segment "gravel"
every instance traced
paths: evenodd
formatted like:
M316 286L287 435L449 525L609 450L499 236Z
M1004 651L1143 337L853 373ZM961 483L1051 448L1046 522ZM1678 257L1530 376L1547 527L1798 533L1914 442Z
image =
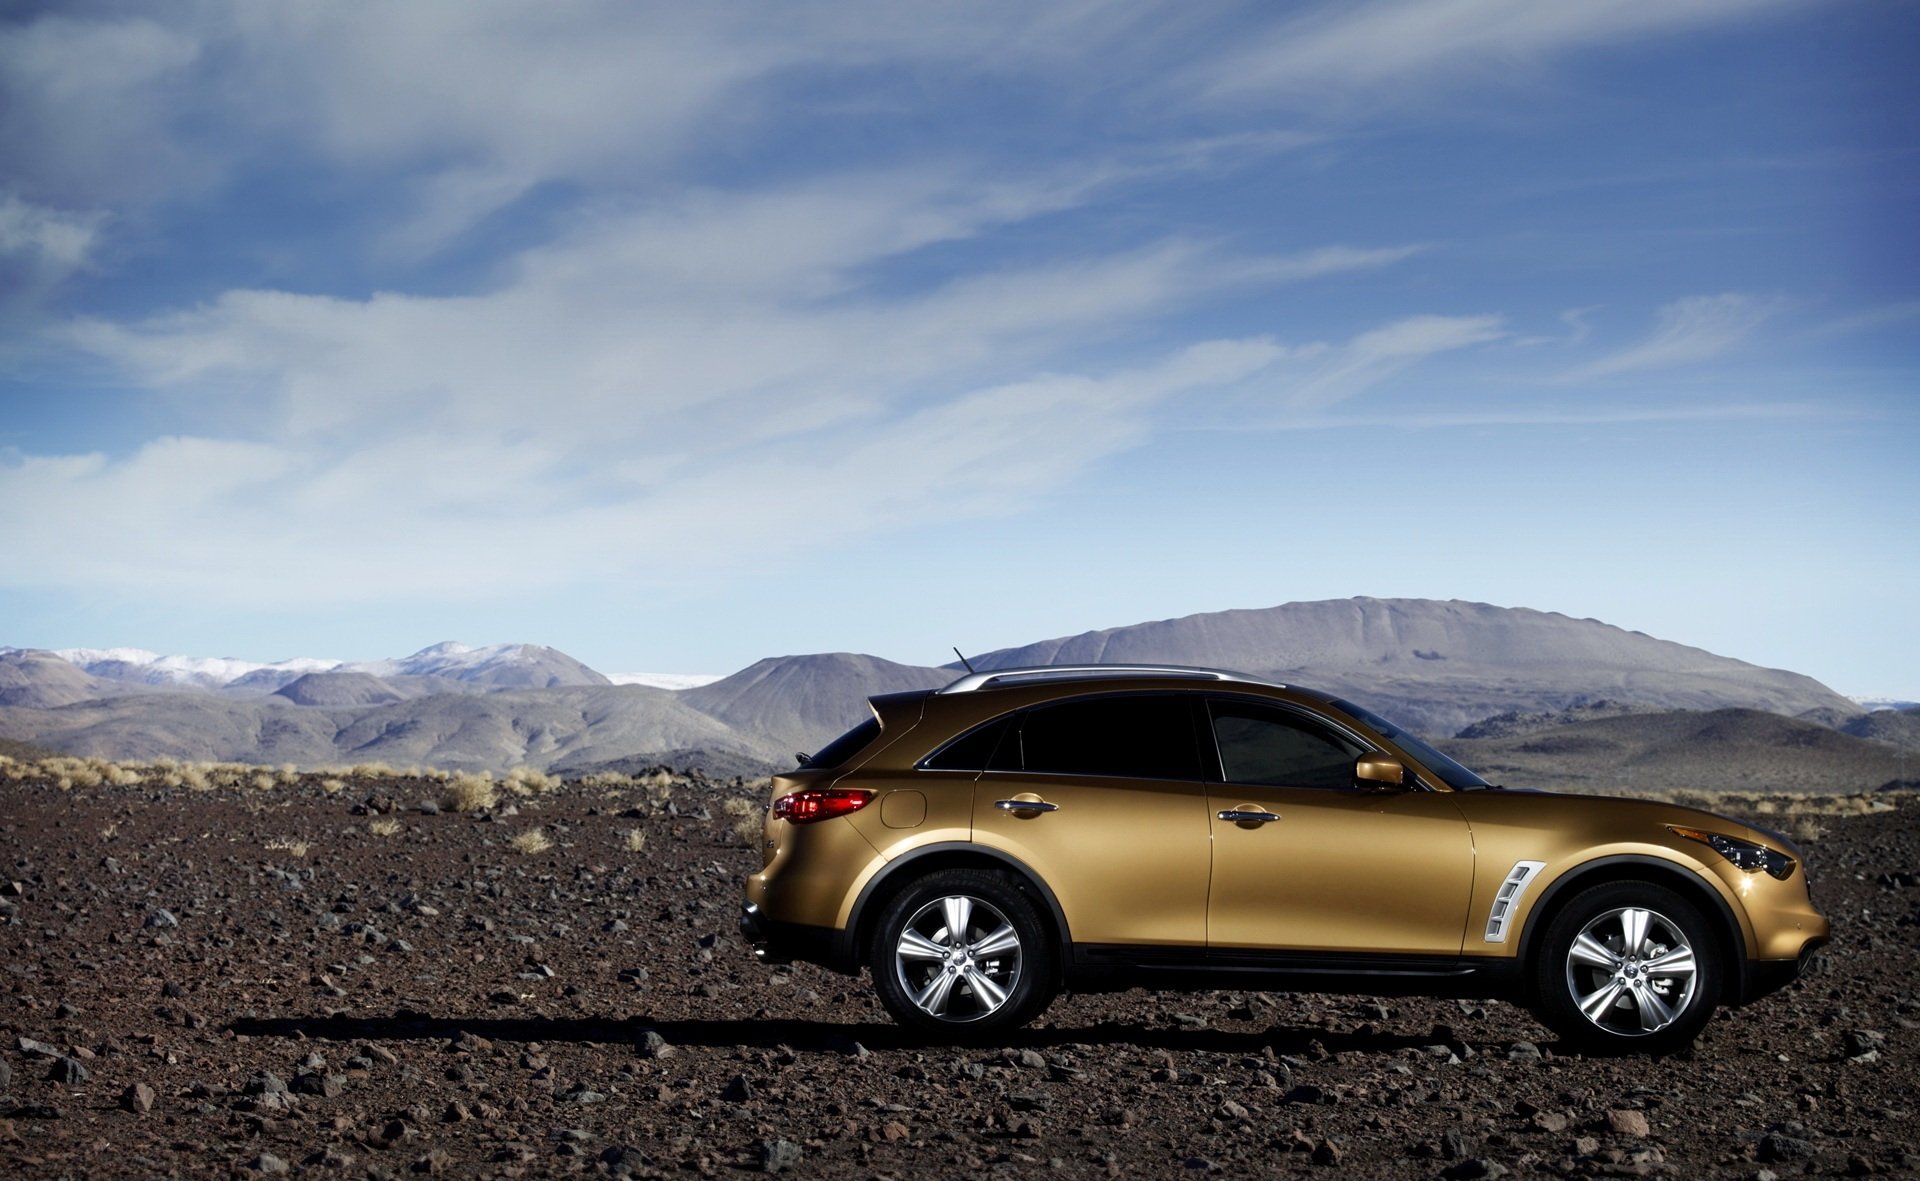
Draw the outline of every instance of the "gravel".
M399 834L371 835L363 798L418 799L413 781L328 797L315 777L265 793L57 789L36 782L0 784L0 872L13 902L0 926L0 1177L731 1176L743 1171L854 1178L951 1175L1499 1178L1505 1176L1730 1178L1920 1174L1916 1029L1920 1027L1920 840L1911 811L1831 819L1811 849L1817 896L1836 924L1837 942L1814 975L1751 1008L1719 1013L1692 1052L1662 1059L1588 1059L1567 1052L1523 1011L1495 1002L1229 992L1062 997L1036 1026L989 1048L926 1045L888 1022L865 983L807 967L756 964L734 930L741 879L756 861L729 829L725 785L679 786L671 814L649 793L577 786L523 801L509 824L475 814L410 812ZM550 852L520 854L506 840L533 825L554 837ZM633 827L648 833L642 852L625 846ZM268 843L305 842L305 858Z

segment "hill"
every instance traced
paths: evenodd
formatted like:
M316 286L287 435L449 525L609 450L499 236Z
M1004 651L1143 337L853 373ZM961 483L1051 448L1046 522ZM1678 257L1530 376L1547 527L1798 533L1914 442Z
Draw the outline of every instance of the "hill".
M1754 710L1728 709L1704 712L1639 713L1601 718L1489 738L1442 740L1435 745L1492 781L1506 786L1585 791L1704 789L1767 792L1859 792L1906 778L1912 773L1900 751L1808 722Z
M1504 712L1550 713L1600 698L1669 710L1757 709L1790 715L1824 707L1852 717L1860 707L1809 677L1760 667L1596 621L1547 612L1458 601L1356 598L1192 615L1048 640L973 657L976 668L998 668L1031 664L1166 662L1238 669L1345 695L1428 735L1453 734L1470 723Z
M678 692L679 700L740 733L754 735L764 746L780 751L780 766L791 765L793 754L813 751L869 715L866 698L885 693L940 687L956 677L948 670L900 664L852 652L766 658L719 682Z

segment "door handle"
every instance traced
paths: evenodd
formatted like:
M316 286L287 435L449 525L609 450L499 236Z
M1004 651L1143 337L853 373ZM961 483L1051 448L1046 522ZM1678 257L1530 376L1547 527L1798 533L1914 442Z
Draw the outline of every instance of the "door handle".
M1036 813L1045 813L1059 810L1059 805L1037 800L1003 799L995 802L994 807L1000 810L1013 813L1029 812Z
M1230 809L1218 811L1217 815L1220 820L1243 824L1261 824L1277 821L1282 818L1277 814L1262 810L1246 809Z

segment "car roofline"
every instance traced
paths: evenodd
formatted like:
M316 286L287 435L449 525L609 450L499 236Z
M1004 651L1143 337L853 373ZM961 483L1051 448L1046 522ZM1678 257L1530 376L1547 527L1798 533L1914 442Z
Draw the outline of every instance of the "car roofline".
M1082 664L1013 667L969 673L934 691L939 695L971 693L988 688L1048 682L1055 680L1094 680L1135 676L1197 680L1260 685L1275 688L1289 688L1283 684L1233 671L1193 666L1142 664Z

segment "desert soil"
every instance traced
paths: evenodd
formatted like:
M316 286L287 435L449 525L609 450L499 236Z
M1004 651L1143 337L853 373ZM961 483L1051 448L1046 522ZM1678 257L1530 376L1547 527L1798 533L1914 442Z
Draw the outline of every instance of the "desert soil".
M1838 940L1812 976L1753 1007L1720 1013L1690 1054L1607 1061L1566 1055L1526 1013L1499 1003L1228 993L1062 997L1036 1027L989 1049L920 1045L891 1026L864 983L805 966L774 970L753 962L735 931L741 880L754 858L721 806L728 787L683 783L670 798L569 785L496 817L419 810L439 789L414 780L357 783L331 796L309 778L263 792L0 785L0 1177L725 1175L761 1170L830 1177L1292 1175L1375 1177L1920 1175L1920 978L1920 838L1915 809L1831 820L1811 851L1816 896L1835 922ZM536 827L555 842L548 852L520 853L507 840Z

